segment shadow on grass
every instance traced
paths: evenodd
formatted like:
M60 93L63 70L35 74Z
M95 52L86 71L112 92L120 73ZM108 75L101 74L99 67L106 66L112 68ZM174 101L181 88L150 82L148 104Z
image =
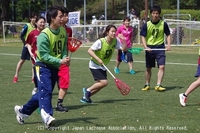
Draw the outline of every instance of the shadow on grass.
M58 90L53 90L56 91L57 91L57 92L53 92L52 95L58 95L58 92ZM74 94L72 92L67 92L67 94L65 95Z
M93 103L89 104L85 104L83 103L82 105L78 105L68 106L66 107L70 110L75 110L88 106L94 106L98 105Z
M89 104L85 103L80 104L82 105L77 105L69 106L65 106L67 107L69 111L74 110L75 110L85 107L90 106L94 106L98 104L93 103ZM52 108L55 110L55 107Z
M132 75L137 75L137 74L142 72L143 73L145 72L143 71L135 71L135 74L130 74L128 70L126 71L119 72L122 73ZM115 74L118 75L120 74Z
M93 120L98 119L95 117L86 117L84 118L80 118L70 119L66 119L56 120L56 125L54 126L58 127L66 124L67 123L71 123L69 122L73 123L82 122L80 123L94 124L94 123L90 121Z
M125 102L130 101L141 100L139 99L112 99L108 100L103 100L95 103L110 103L121 102Z
M166 91L169 91L175 89L181 89L185 87L182 86L168 86L170 87L166 87Z

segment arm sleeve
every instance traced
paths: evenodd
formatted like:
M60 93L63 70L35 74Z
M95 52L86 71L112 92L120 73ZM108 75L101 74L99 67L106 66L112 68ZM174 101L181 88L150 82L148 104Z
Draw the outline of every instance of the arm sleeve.
M122 33L121 32L121 27L120 25L117 29L116 33L116 37L118 37L118 34Z
M62 60L51 55L50 54L51 50L50 52L50 44L48 36L44 33L40 33L40 34L37 38L37 55L40 61L41 61L48 64L60 65L60 62Z
M98 40L94 42L94 43L91 47L92 50L100 50L101 48L101 40L99 38Z
M146 37L147 33L147 24L145 23L142 28L140 34L141 36Z
M168 25L165 21L164 23L164 32L166 35L166 36L170 35L170 30Z
M120 48L121 50L122 46L121 42L117 39L117 45L116 43L115 49L119 50Z
M26 24L23 28L20 35L20 38L25 46L26 43L25 38L26 32L27 34L28 25Z
M30 32L25 42L27 42L24 44L32 45L34 37L34 35Z

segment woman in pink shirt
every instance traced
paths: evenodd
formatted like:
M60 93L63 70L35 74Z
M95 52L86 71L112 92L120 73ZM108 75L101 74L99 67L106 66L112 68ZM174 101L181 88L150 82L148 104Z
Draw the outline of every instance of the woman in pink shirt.
M116 35L120 40L121 42L124 41L126 42L128 48L132 48L133 34L133 29L130 25L130 19L129 17L125 17L123 20L123 25L119 26L117 30ZM129 73L131 74L135 74L135 71L133 69L133 60L132 53L128 51L127 52L123 52L120 50L118 50L118 54L116 62L116 67L114 69L115 73L118 74L120 73L119 66L122 61L123 59L123 61L128 63L129 69Z

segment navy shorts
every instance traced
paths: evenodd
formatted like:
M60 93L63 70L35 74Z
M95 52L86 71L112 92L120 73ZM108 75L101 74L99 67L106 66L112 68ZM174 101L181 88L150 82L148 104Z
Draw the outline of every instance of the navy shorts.
M30 60L30 55L28 50L27 47L23 46L21 55L21 59L24 60Z
M196 77L200 77L200 64L198 64L197 69L195 76Z
M106 71L105 71L101 69L91 69L90 67L90 70L92 74L95 81L102 80L107 80L107 75Z
M165 65L166 58L165 51L166 50L153 50L150 52L146 51L145 53L146 63L146 67L149 68L155 67L155 63L157 62L157 66L159 67L161 65ZM156 49L160 49L158 48L162 49L166 47L163 45L154 46L150 46L148 45L149 48Z
M124 52L126 60L128 61L126 62L133 62L133 60L132 53L128 51L127 51L125 52ZM122 57L122 50L118 50L117 60L118 62L122 62L121 55Z

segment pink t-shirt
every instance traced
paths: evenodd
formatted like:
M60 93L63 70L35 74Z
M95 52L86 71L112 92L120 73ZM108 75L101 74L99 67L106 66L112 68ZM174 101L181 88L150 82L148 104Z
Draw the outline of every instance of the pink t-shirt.
M127 30L126 27L123 25L119 26L117 29L116 36L118 36L118 34L122 34L125 38L125 42L126 42L128 48L131 48L132 46L131 40L133 31L133 29L130 25ZM122 42L121 38L120 41Z

